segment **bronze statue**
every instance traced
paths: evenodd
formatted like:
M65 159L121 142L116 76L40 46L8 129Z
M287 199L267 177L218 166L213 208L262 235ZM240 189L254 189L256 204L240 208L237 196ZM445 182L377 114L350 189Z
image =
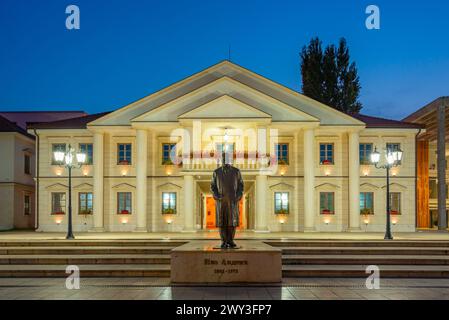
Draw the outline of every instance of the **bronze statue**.
M243 195L244 184L241 175L240 170L225 162L225 154L223 151L222 162L222 166L216 169L213 174L213 178L211 184L211 190L216 203L216 225L220 230L220 235L222 243L220 248L234 248L237 246L234 241L236 227L239 227L239 202Z

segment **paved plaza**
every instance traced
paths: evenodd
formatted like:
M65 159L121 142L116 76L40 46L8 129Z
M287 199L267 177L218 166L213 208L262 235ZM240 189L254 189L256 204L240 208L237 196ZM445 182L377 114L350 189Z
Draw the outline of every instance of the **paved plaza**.
M313 279L285 279L281 286L230 286L224 287L170 286L168 278L125 278L91 278L81 279L80 290L68 290L65 286L65 279L34 279L0 279L0 300L51 300L55 299L82 300L231 300L406 300L415 299L438 300L449 300L449 279L381 279L380 288L370 290L365 287L365 279L343 279L339 278Z

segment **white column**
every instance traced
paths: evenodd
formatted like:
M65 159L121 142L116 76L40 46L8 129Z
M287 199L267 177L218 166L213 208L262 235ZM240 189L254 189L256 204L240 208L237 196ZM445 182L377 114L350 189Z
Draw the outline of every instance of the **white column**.
M137 158L136 167L136 195L137 217L137 222L136 231L140 231L145 232L147 231L147 176L148 138L148 134L147 130L139 129L137 130L136 143Z
M268 231L267 222L267 205L266 207L267 199L267 184L268 184L266 175L257 175L256 178L256 191L255 189L256 195L256 231L260 232L264 232Z
M360 229L360 215L359 198L360 192L359 188L360 184L359 179L360 181L359 146L359 132L349 132L349 161L348 165L349 171L349 224L350 230L356 230Z
M94 132L93 149L93 209L94 231L100 232L104 230L104 189L103 182L104 176L103 172L104 168L104 133Z
M315 222L315 189L314 191L315 183L314 146L314 129L305 129L304 134L304 225L304 231L310 231L314 230Z
M194 180L192 175L184 175L184 186L183 190L184 194L184 213L185 217L184 226L184 231L188 232L195 231L194 228Z

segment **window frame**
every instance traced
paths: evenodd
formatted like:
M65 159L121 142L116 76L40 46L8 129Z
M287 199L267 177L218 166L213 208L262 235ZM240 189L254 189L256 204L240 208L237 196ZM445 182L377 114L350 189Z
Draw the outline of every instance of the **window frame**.
M390 214L393 215L402 215L402 193L400 192L390 192ZM393 201L393 196L398 196L397 202L398 204L399 210L393 210L393 205L392 207ZM398 213L393 213L393 211L395 211Z
M161 193L161 214L163 215L172 214L176 214L177 212L177 192L170 191L166 191ZM167 195L168 195L168 207L166 207L164 201L164 196ZM174 196L174 207L172 207L171 202L172 201L171 196ZM171 212L167 210L172 210Z
M321 215L335 215L335 192L331 191L323 191L325 192L320 192L319 203L320 216ZM332 211L327 208L322 210L322 205L321 203L322 195L326 195L326 204L330 203L329 202L328 196L331 195L332 195L332 206L333 210ZM327 210L329 211L329 213L325 213L322 211Z
M86 146L86 148L87 152L85 152L86 156L86 163L85 161L84 165L93 165L93 143L85 143L83 142L78 144L78 150L81 152L83 152L83 150L82 146ZM89 145L91 149L89 153Z
M132 203L132 192L126 191L121 191L117 192L117 214L120 215L131 215L132 213L133 208ZM125 198L125 202L124 209L120 210L120 195L129 195L129 199L128 200L126 196ZM129 210L125 209L128 207L127 205L129 200ZM128 213L124 213L124 211L128 211Z
M289 154L290 156L289 149L289 143L285 143L281 142L282 143L276 143L275 146L275 151L277 158L277 163L281 165L289 165ZM281 146L286 147L286 150L281 150L280 148ZM286 152L286 156L285 157L281 154L285 151Z
M30 216L31 214L31 195L29 194L24 194L23 203L23 215L26 216ZM26 200L27 198L28 200L28 201Z
M67 210L67 196L66 192L51 192L51 215L65 215ZM64 203L63 205L59 204L61 211L57 211L54 205L55 205L55 201L54 197L57 195L62 195L63 197L63 199L59 199L60 203L62 200Z
M274 212L276 215L283 214L290 214L290 192L280 191L276 191L278 192L274 192ZM287 207L286 209L282 208L284 207L284 203L283 202L282 197L285 193L287 196ZM280 201L281 201L279 211L277 208L277 201L276 197L279 193L280 197Z
M370 215L374 215L374 192L369 192L360 192L359 199L359 204L360 214L362 215L366 215L366 214ZM369 208L367 206L367 197L365 197L369 194L371 197L371 205L373 205ZM363 209L364 211L366 209L370 209L372 211L369 213L363 213ZM362 195L364 196L363 204L363 208L361 207Z
M170 156L170 154L174 152L174 156L176 156L176 149L177 143L176 143L165 142L161 144L161 164L164 165L172 165L174 164ZM169 154L167 155L170 157L166 158L165 157L165 152L167 152L163 149L167 146L170 146L170 149L168 150Z
M117 143L117 165L132 165L133 159L132 161L133 156L133 152L132 143L128 142L124 143ZM120 146L129 146L129 150L126 149L122 151L120 150ZM125 158L122 160L121 161L120 156L121 152L123 152ZM127 154L129 151L129 160L125 159L127 158Z
M320 142L319 145L319 164L322 165L334 165L335 163L335 145L334 143ZM332 159L333 160L329 161L328 156L329 149L327 148L331 145ZM322 152L321 147L323 146L325 147L324 154L324 158L322 161L321 150ZM330 162L329 163L325 163L323 162L328 161Z
M93 193L91 192L79 192L78 195L78 214L81 215L92 215L93 213ZM91 205L90 212L88 213L82 213L82 211L88 211L89 204L89 200L88 195L91 195L91 201L90 199ZM84 205L83 206L83 201L81 198L82 195L86 195L86 199L84 200L86 209L83 209Z
M29 175L31 175L31 155L27 153L25 153L24 156L24 174Z
M395 142L387 142L385 146L386 146L386 149L384 149L388 152L390 150L389 146L397 146L397 148L393 148L392 150L394 151L399 150L401 150L401 143ZM402 158L401 161L398 161L398 165L402 165Z
M359 143L359 164L362 165L372 165L371 159L371 155L373 151L373 148L374 144L372 143ZM366 146L370 146L371 149L369 154L367 154L367 151ZM363 160L361 156L362 150L362 145L366 147L364 148L363 152L363 156L364 158Z

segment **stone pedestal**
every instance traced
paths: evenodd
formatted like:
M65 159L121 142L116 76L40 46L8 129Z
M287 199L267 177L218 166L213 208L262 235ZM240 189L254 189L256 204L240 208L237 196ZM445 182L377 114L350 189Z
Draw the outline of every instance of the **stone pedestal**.
M213 283L217 284L222 283L277 283L282 281L282 272L281 249L272 247L260 241L247 241L241 240L236 241L240 248L236 249L220 249L216 248L219 242L215 241L194 241L176 248L171 251L171 281L174 283Z

